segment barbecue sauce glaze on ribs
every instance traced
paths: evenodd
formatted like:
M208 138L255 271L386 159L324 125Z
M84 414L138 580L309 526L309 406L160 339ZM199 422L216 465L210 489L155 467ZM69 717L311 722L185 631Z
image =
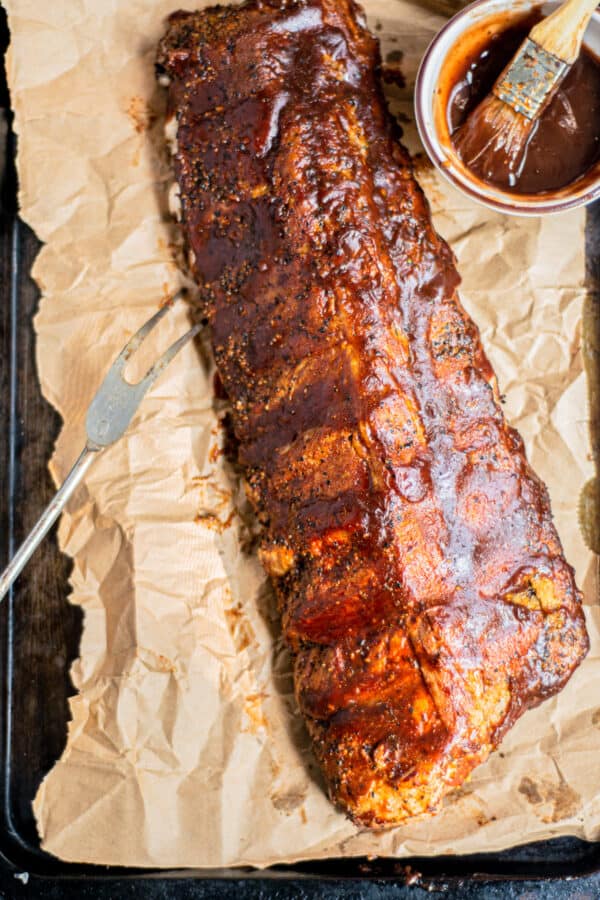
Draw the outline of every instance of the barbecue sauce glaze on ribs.
M256 0L243 5L172 14L158 52L158 73L169 78L169 114L176 123L175 167L190 262L211 327L214 356L233 411L233 421L251 498L264 528L261 558L275 585L286 639L293 653L296 694L333 800L359 824L381 828L436 809L441 799L489 755L519 715L561 689L589 647L580 597L553 525L547 491L527 463L521 438L503 419L495 378L474 326L455 293L459 280L451 250L432 228L429 209L381 93L378 44L366 28L361 9L350 0Z

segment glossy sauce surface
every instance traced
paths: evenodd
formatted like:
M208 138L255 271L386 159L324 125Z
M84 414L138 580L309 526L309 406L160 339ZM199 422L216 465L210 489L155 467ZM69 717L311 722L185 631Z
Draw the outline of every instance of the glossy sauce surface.
M506 167L498 162L495 166L489 153L468 167L484 181L518 194L535 194L554 191L569 185L586 174L600 159L600 61L585 47L556 94L533 127L522 164L517 172L509 174ZM449 130L454 142L457 131L476 107L490 92L495 82L533 26L542 16L535 11L519 21L493 33L484 48L466 56L455 70L454 83L449 93L447 112Z

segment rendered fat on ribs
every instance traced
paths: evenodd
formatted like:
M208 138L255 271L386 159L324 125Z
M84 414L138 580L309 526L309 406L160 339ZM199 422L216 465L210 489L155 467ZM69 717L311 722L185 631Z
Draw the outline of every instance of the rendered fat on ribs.
M261 559L273 579L288 644L293 652L296 695L332 798L358 823L381 828L436 809L441 799L491 753L518 715L561 689L589 648L580 597L553 525L547 491L526 462L522 439L503 419L496 382L476 329L457 298L458 276L451 251L433 229L428 208L381 93L378 46L353 0L265 0L171 16L158 56L158 72L169 79L169 115L176 126L175 169L190 263L210 325L217 368L228 397L251 498L263 526Z

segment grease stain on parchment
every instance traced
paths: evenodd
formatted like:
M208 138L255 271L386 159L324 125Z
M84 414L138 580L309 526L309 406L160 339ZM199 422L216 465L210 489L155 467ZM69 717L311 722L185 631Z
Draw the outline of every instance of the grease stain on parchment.
M518 791L527 801L531 805L536 816L544 823L554 823L575 816L581 807L581 796L567 783L559 772L559 779L558 783L544 777L534 780L527 776L523 777L518 787Z
M385 62L382 71L383 79L386 84L392 84L401 89L406 88L406 78L402 70L402 63L404 55L403 50L395 49L386 53Z
M257 734L260 730L269 731L269 724L263 710L263 701L267 695L263 692L247 695L244 700L244 713L249 723L245 726L241 730L253 734Z
M159 236L156 242L157 254L170 272L177 276L182 269L183 248L181 241L173 240L167 240ZM173 291L172 284L168 282L163 282L161 291L162 295L160 305L165 305L172 301Z
M130 120L134 130L137 135L142 135L151 130L153 126L158 120L158 114L143 97L135 95L130 99L126 109L126 113ZM138 146L131 160L131 165L135 167L139 166L144 142L143 140Z
M234 644L236 652L239 654L252 645L256 644L256 637L253 628L244 613L242 603L240 602L224 609L224 615L226 623Z
M130 100L127 109L127 113L137 134L141 134L150 129L157 119L157 114L150 106L145 99L139 96L133 96Z
M442 802L442 808L446 808L452 806L458 807L462 819L466 822L470 820L480 828L496 820L496 816L490 815L487 811L484 802L476 793L475 789L468 781L445 797Z
M195 476L192 480L192 485L199 488L200 508L194 518L195 522L221 534L232 524L236 517L236 509L233 503L232 492L219 486L215 483L213 474ZM214 445L218 451L218 445Z
M287 815L291 815L297 808L302 808L307 796L308 784L304 784L290 789L284 792L274 794L270 797L274 807L279 811ZM302 812L300 814L302 818Z
M208 456L209 462L215 464L220 456L224 455L224 449L217 444L213 444L210 449Z
M225 520L221 520L215 513L208 511L202 511L195 515L194 521L198 524L201 524L212 530L213 530L220 534L224 532L231 525L235 518L235 510L232 510Z

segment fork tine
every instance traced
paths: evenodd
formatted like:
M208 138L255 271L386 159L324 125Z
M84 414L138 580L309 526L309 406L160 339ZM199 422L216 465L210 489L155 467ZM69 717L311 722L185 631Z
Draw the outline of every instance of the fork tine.
M123 348L116 358L113 364L113 369L119 372L122 372L127 362L136 351L147 336L156 326L178 300L183 298L185 294L185 290L180 290L171 298L134 334Z
M136 386L143 387L144 394L148 389L159 376L173 358L185 344L198 334L203 327L200 322L193 326L183 335L174 342L150 368L142 379Z
M203 327L200 323L194 326L174 343L151 367L140 381L132 384L124 379L123 372L124 366L132 354L139 346L149 332L172 307L175 301L184 295L185 291L179 291L172 300L163 306L130 340L119 354L105 376L89 406L86 417L86 429L89 449L97 450L112 444L124 434L146 392L184 344L192 338Z

